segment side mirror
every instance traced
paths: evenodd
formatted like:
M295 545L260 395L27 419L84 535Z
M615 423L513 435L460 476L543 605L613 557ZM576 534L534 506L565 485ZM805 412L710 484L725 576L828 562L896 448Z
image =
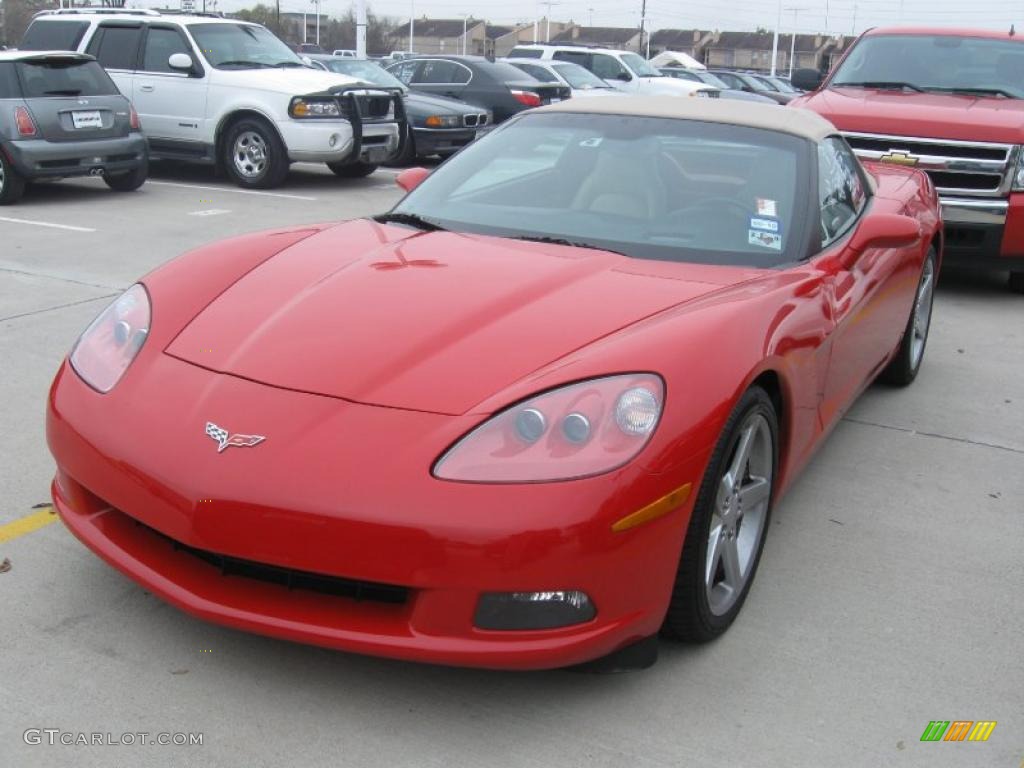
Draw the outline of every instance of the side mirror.
M897 248L911 246L920 240L922 234L919 222L911 217L898 214L869 214L859 224L853 234L848 245L848 250L858 254L869 248Z
M188 72L192 71L194 67L194 63L192 57L186 53L179 52L171 55L168 60L168 65L172 70Z
M302 56L300 60L301 60L304 65L308 67L314 67L314 61L307 56Z
M824 76L819 70L805 68L796 70L793 74L791 82L794 87L800 90L809 92L817 90L821 85L824 80Z
M396 178L396 184L407 193L419 186L431 173L428 169L421 167L413 167L405 170L398 174Z
M633 78L628 72L622 71L615 76L614 79L620 81L626 82L630 82Z

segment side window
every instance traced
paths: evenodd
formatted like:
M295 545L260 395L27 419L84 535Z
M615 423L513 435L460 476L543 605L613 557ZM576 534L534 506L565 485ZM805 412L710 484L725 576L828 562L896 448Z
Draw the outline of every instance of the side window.
M867 196L858 163L846 144L840 139L832 137L821 143L818 149L819 200L821 215L821 243L823 247L829 245L847 232L864 208Z
M168 64L169 57L176 53L185 53L191 56L193 55L184 37L176 30L172 28L151 26L147 33L143 56L142 70L149 72L171 73L175 71Z
M429 84L449 84L459 82L467 82L468 78L457 80L459 66L454 62L443 60L426 60L415 80L416 83Z
M589 53L574 51L556 51L553 56L554 59L559 60L572 62L591 70L591 57Z
M460 64L456 64L452 82L460 84L464 84L469 83L472 77L472 71L466 67Z
M15 70L15 66L13 62L0 62L0 99L21 98L21 91Z
M592 70L594 74L603 79L616 79L620 74L626 72L622 64L615 58L606 54L593 54L592 59Z
M86 21L56 20L35 20L25 33L19 46L21 50L33 51L46 50L53 50L76 51L90 23Z
M414 61L407 61L388 68L389 71L405 84L410 84L414 75L418 62Z
M96 57L100 64L106 69L125 70L135 70L137 63L138 51L142 34L141 26L125 26L101 25L90 42L88 52Z
M515 48L508 54L508 58L541 58L543 52L540 50Z

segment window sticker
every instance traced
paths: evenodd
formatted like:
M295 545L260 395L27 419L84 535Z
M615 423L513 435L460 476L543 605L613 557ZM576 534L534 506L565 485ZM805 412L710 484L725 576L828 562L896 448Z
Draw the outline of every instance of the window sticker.
M602 143L603 137L593 137L586 139L582 140L579 144L580 147L598 147Z
M748 230L748 244L755 245L778 251L782 251L782 239L781 234L754 229Z
M760 198L756 198L756 205L758 216L777 218L778 216L776 201L772 199Z
M777 233L781 233L780 223L778 220L765 218L751 217L749 224L750 229Z

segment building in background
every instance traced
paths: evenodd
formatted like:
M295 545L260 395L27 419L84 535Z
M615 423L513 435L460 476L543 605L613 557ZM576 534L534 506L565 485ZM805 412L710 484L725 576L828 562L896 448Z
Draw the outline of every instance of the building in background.
M652 33L650 37L650 51L652 56L665 51L672 51L684 53L703 63L704 51L708 43L713 39L714 33L708 30L688 29L661 29Z
M487 25L484 21L472 18L466 19L430 19L425 16L414 20L412 50L421 54L460 54L464 51L463 42L465 33L465 52L470 55L486 55L488 48ZM394 50L409 51L409 21L407 20L391 29L391 38Z
M716 32L703 46L703 62L710 67L769 71L771 67L774 35L770 32ZM834 38L823 35L799 34L795 36L793 69L806 68L820 68L831 61L830 56L837 44L842 46L842 38ZM794 42L792 35L782 33L779 37L776 64L777 72L784 74L790 69L790 52Z
M624 50L638 51L640 47L640 30L636 28L596 27L588 27L572 24L565 30L556 35L552 33L551 42L555 43L587 45Z

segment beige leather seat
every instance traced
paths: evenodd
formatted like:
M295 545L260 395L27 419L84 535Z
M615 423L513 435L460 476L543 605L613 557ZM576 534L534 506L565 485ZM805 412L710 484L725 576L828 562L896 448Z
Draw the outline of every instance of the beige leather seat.
M602 147L599 151L593 169L580 186L572 202L572 209L599 213L605 213L647 220L653 220L665 212L667 201L667 191L662 181L654 155L644 151L638 142L629 142L623 147Z

